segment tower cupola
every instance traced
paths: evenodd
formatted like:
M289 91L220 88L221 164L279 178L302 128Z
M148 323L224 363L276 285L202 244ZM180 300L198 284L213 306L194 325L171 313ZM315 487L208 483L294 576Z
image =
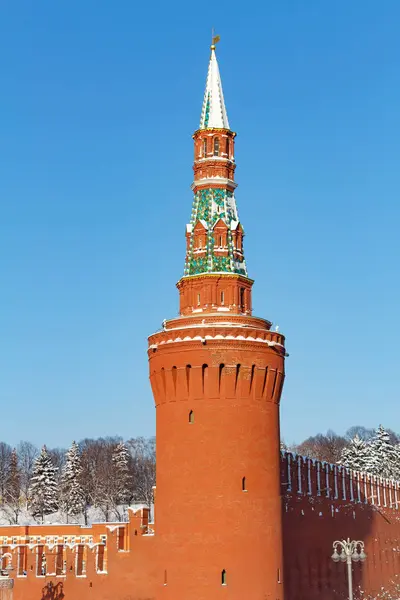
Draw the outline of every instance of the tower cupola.
M211 47L211 52L199 128L194 134L194 180L191 186L194 194L190 221L186 227L186 257L183 277L177 284L181 294L180 313L186 315L193 313L222 311L243 314L251 314L251 289L252 281L248 277L243 245L244 231L240 221L235 198L236 183L234 179L235 168L234 147L235 133L230 128L223 92L222 83L215 50L215 42Z

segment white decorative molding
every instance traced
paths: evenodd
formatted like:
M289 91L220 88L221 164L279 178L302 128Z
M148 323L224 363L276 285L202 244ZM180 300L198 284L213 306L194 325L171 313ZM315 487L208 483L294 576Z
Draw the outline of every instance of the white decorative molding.
M221 177L212 177L208 178L204 178L196 180L191 184L191 188L194 192L194 189L200 186L207 186L213 184L221 186L225 185L230 187L236 189L238 185L235 181L227 178Z

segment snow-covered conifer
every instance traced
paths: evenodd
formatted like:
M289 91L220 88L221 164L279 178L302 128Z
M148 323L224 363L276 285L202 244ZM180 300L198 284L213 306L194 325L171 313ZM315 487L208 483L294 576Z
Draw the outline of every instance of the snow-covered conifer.
M395 454L395 465L394 469L393 478L398 481L400 481L400 443L399 443L394 446Z
M342 465L348 468L361 472L365 471L368 459L368 448L366 443L358 435L354 435L356 436L350 441L349 445L343 448L339 462Z
M130 454L124 442L120 442L115 448L113 452L112 459L114 469L115 489L115 499L117 504L126 504L129 502L131 495L131 476L129 467L130 459Z
M60 487L60 508L65 512L67 520L69 516L75 517L82 513L84 508L84 495L80 480L82 470L80 452L75 440L66 454L66 459L61 478Z
M395 446L391 443L389 434L381 424L376 432L374 437L368 448L368 456L366 466L366 472L386 478L394 478L397 467L398 455L396 451Z
M29 507L31 514L35 517L40 517L42 522L44 521L44 516L52 513L56 511L58 507L58 491L56 475L57 469L53 464L45 446L43 446L40 454L35 461L33 469L32 477L28 493L29 497Z

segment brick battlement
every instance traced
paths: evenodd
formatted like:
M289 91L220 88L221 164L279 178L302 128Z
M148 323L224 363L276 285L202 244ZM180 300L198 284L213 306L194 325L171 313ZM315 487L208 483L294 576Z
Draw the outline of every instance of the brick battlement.
M113 597L118 587L118 582L127 570L127 560L130 561L130 570L140 590L142 575L135 569L143 570L143 564L150 565L154 538L153 525L149 526L149 510L144 508L136 511L129 510L129 522L105 523L95 523L89 527L71 524L11 526L0 527L0 565L2 582L8 580L14 583L14 600L36 598L60 600L65 597L73 599L88 597L89 592L99 599ZM131 558L135 554L134 566Z
M385 508L399 509L400 499L400 482L365 473L358 472L336 464L332 464L284 451L281 454L281 487L283 495L292 494L303 496L319 497L334 500L353 502L357 504L367 504Z

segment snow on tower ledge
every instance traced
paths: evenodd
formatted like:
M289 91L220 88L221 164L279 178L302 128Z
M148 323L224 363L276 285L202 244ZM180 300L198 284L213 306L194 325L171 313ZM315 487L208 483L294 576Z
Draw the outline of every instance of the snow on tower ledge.
M224 99L220 74L215 51L214 43L211 47L211 55L209 65L205 92L199 128L202 129L215 128L230 129Z

